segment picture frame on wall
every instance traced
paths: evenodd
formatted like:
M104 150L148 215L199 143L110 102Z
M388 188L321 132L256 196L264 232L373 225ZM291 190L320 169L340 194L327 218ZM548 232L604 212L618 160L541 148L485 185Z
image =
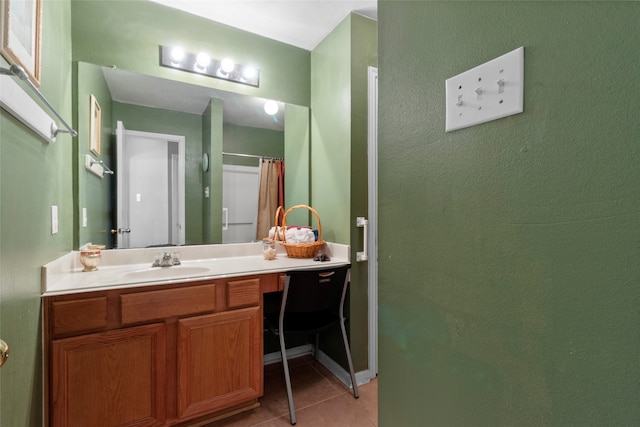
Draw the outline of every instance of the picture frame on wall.
M36 87L40 87L41 35L41 22L42 0L3 0L0 4L0 54L11 64L16 64L22 67Z
M100 155L101 135L101 109L99 104L97 100L93 94L90 97L90 151L96 155Z

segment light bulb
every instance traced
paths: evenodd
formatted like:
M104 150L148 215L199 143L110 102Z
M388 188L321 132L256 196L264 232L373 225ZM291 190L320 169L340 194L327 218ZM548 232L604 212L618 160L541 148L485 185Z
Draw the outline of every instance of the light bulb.
M196 59L196 68L202 71L206 70L206 69L210 64L211 60L209 56L205 53L201 53L203 52L197 54Z
M231 60L227 58L226 58L221 61L221 67L224 72L228 74L229 73L234 70L235 66L234 62Z
M243 69L242 74L245 79L250 80L254 78L257 74L257 69L251 66L245 66Z
M264 110L266 114L270 115L274 115L278 112L279 108L277 101L269 100L265 102L264 106Z
M178 47L174 47L171 51L171 61L172 65L176 65L176 66L180 64L184 58L185 54L185 52L182 48Z

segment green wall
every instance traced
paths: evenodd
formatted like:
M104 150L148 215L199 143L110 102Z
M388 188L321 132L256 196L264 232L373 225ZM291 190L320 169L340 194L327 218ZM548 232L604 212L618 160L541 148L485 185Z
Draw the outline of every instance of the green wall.
M74 128L79 132L74 145L74 158L77 159L76 166L73 170L73 180L74 190L79 195L74 201L74 224L82 224L82 209L87 208L87 227L74 226L74 247L79 247L88 243L101 244L111 247L113 237L110 232L112 225L111 217L113 200L110 195L115 192L116 182L116 176L106 174L101 178L85 169L85 156L89 155L96 160L101 160L112 169L116 168L112 151L112 136L114 127L112 127L112 100L100 66L80 62L74 64L74 77L78 83L73 86L73 106ZM100 107L101 115L101 134L100 155L90 152L90 114L91 95L94 96Z
M639 71L640 2L534 2L380 1L379 6L380 81L379 106L379 425L398 426L626 426L640 423L638 397L640 378L640 287L640 170ZM445 134L444 82L448 78L521 46L525 48L525 100L522 114Z
M223 129L224 137L223 152L230 153L238 153L249 154L259 156L285 158L284 132L275 130L250 127L231 124L224 124ZM234 156L223 156L223 164L251 166L259 166L259 161L255 158L246 158Z
M223 113L223 103L221 99L212 98L204 114L203 133L203 152L209 153L209 169L204 175L204 181L202 191L204 192L205 186L209 186L210 196L205 202L203 208L203 222L205 237L205 243L222 243L222 169L223 161L222 156L216 155L212 155L212 153L221 153L223 146L223 126L218 125L222 123Z
M67 252L73 245L72 151L75 142L69 135L60 134L55 143L47 143L3 110L0 110L0 337L9 344L11 355L7 362L0 370L0 427L24 426L38 427L42 425L42 341L40 302L41 278L41 265ZM72 109L72 84L70 14L69 1L43 1L42 28L41 91L67 122L71 123ZM59 206L59 233L51 236L50 205ZM0 65L6 68L7 62L2 58Z
M318 213L322 222L324 240L351 245L352 264L350 294L350 336L355 371L368 369L368 286L367 263L355 263L356 252L362 250L362 230L356 227L356 216L367 217L367 80L368 66L377 66L377 26L375 21L356 14L350 14L312 51L311 62L311 205ZM330 356L346 365L342 349L336 345ZM329 344L340 343L333 336Z
M287 208L298 205L309 205L310 173L310 111L308 107L285 104L285 121L286 125L284 138L285 154L286 161L285 166L285 203ZM287 223L292 224L308 224L310 213L304 209L294 209L287 217Z

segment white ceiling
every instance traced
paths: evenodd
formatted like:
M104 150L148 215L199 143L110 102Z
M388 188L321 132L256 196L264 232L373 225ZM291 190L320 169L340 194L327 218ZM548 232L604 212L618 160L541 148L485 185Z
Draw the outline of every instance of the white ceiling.
M377 0L361 0L357 1L347 0L150 0L155 2L253 33L265 37L308 50L314 49L349 13L354 12L377 20Z
M278 112L272 116L265 114L264 107L266 99L234 93L186 83L107 67L103 67L103 73L113 100L124 103L184 112L202 115L213 97L223 99L223 119L225 123L282 131L284 127L284 104L280 102Z

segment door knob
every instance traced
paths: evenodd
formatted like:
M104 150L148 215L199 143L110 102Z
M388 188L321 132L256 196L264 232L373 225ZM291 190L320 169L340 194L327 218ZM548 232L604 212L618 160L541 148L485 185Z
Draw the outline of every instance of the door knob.
M117 234L131 233L130 232L132 231L128 228L119 228L117 229L111 229L110 231L112 235Z
M8 345L4 341L0 339L0 367L4 364L9 356L9 349Z

